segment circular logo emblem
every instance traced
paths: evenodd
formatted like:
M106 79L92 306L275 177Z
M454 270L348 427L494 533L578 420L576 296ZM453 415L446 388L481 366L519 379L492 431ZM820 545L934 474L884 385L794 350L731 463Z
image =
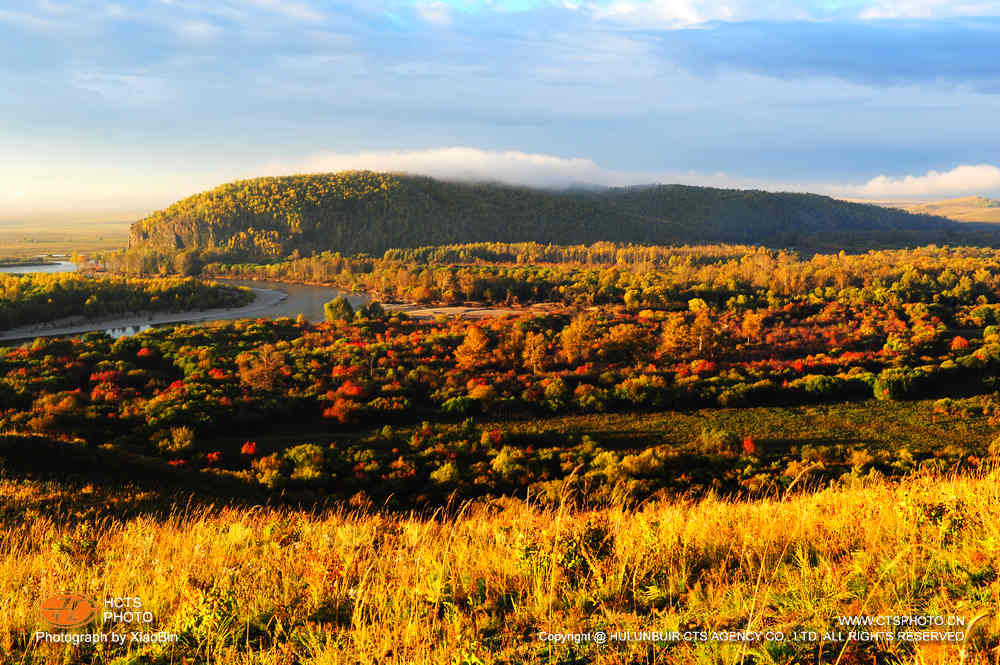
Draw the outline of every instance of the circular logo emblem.
M58 628L74 628L87 623L94 617L98 610L95 602L78 594L68 593L62 593L43 599L40 605L39 613L44 620Z

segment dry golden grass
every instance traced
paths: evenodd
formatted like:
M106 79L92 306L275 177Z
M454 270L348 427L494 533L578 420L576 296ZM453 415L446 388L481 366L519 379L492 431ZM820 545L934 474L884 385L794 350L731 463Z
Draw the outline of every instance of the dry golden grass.
M327 513L265 508L178 508L168 518L76 516L78 501L63 488L29 481L4 481L4 534L0 543L0 651L3 663L231 663L240 665L394 663L995 663L1000 623L993 615L1000 595L1000 472L972 478L915 477L897 486L878 480L858 481L852 486L754 502L734 502L715 497L593 509L538 508L516 500L461 506L422 516L345 509ZM918 645L895 642L678 642L663 646L638 641L555 645L539 641L539 633L708 630L848 631L835 625L836 615L955 615L976 623L963 643ZM33 612L40 597L65 589L95 597L137 596L157 617L156 629L179 633L181 642L173 646L132 648L36 646L29 636L42 626ZM65 501L53 511L51 500Z
M982 197L976 196L971 196L928 203L912 204L904 208L910 212L943 216L957 221L972 222L1000 222L1000 202Z
M945 217L956 221L969 222L987 222L1000 223L1000 201L994 200L979 196L970 196L931 202L926 202L907 200L885 201L876 201L853 199L847 199L856 202L877 204L884 207L899 208L915 214L927 214Z
M45 254L70 254L75 251L85 254L101 251L120 249L127 246L130 223L139 217L118 213L101 216L54 216L44 218L0 221L0 257L29 257Z

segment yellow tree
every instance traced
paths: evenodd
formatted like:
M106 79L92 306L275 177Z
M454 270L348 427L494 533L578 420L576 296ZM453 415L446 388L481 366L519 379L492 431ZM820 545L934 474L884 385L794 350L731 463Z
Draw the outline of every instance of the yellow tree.
M463 368L469 369L488 364L491 359L488 349L490 341L485 332L477 325L473 325L468 328L464 341L455 349L455 358L458 365Z
M543 371L549 355L548 342L544 334L540 333L529 332L525 337L523 346L522 359L525 367L535 373L539 373Z
M763 329L764 315L752 310L747 310L744 314L741 326L741 334L746 337L747 344L750 344L752 340L759 339L761 333Z
M523 353L525 340L525 336L522 330L515 326L510 326L501 329L497 347L492 354L500 365L516 367Z
M567 361L572 364L581 361L589 360L593 350L593 345L600 334L596 323L589 315L581 314L574 318L560 333L562 351Z
M659 353L673 358L682 356L690 349L692 344L690 328L683 313L676 312L671 314L664 322L662 327L658 349Z

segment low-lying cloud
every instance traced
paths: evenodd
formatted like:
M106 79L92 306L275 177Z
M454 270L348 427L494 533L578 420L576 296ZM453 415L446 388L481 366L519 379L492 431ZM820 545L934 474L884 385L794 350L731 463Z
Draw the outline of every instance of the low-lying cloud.
M937 199L976 194L993 197L1000 196L1000 167L990 164L962 165L946 171L930 171L925 174L894 177L881 175L863 183L795 182L762 179L722 172L627 170L606 168L589 158L512 151L495 151L460 146L406 151L364 151L352 153L325 152L294 159L264 163L246 169L208 169L198 172L172 172L150 179L144 170L121 167L97 168L93 181L81 182L79 171L40 164L35 169L13 168L0 171L11 186L0 192L0 219L59 210L109 210L115 208L159 208L176 200L239 178L359 170L370 170L423 175L452 181L481 181L558 189L575 185L618 186L661 183L791 192L811 192L838 197L874 200ZM40 205L55 182L62 193L58 204Z
M872 179L858 189L858 195L874 198L907 197L918 197L923 198L990 193L1000 191L1000 167L989 164L961 165L947 171L930 171L923 175L908 175L896 178L881 175Z
M254 175L271 175L364 169L419 174L448 180L495 181L511 184L545 187L561 187L581 184L615 186L659 183L684 184L775 191L811 192L869 199L902 198L939 198L972 194L995 195L1000 191L1000 167L988 164L958 166L948 171L930 171L925 174L896 177L881 175L861 184L806 182L791 183L737 176L722 172L710 173L670 171L617 170L603 167L590 158L566 157L517 151L492 151L469 147L448 147L434 149L407 151L369 151L353 153L319 153L294 162L275 162L261 167Z
M264 173L269 175L350 170L372 170L410 173L451 180L496 181L512 184L554 187L585 183L592 184L631 184L636 176L601 168L593 160L585 158L567 158L549 155L516 151L490 151L467 147L448 147L411 151L366 151L354 153L320 153L292 163L284 162L273 163L263 167Z

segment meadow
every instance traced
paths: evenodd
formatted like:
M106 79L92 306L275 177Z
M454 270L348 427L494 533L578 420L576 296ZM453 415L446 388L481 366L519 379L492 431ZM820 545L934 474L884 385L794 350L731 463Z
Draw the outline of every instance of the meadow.
M994 200L978 196L969 196L960 198L931 202L908 202L901 204L890 204L894 207L899 207L915 214L927 214L943 216L957 221L970 222L1000 222L1000 203Z
M547 507L512 499L450 504L434 511L390 512L368 506L308 510L274 507L218 507L191 500L166 510L124 511L149 499L140 488L5 479L0 485L5 501L0 558L0 595L4 600L0 652L9 663L230 663L234 664L373 663L994 663L1000 626L995 616L1000 558L1000 475L982 471L960 478L921 473L895 485L874 477L807 492L805 486L750 502L717 496L591 506L578 497ZM93 597L136 596L156 618L149 628L178 636L168 644L74 645L35 643L37 595L68 588ZM842 623L841 616L939 617L958 625L961 641L923 641L930 629L893 627L891 638L867 639ZM100 518L78 514L79 506L88 501L103 506ZM652 641L627 640L624 634L646 631L666 636ZM737 642L718 637L732 631L751 634ZM128 631L130 627L106 622L102 631ZM552 641L568 633L577 642Z
M68 257L75 252L83 254L116 250L127 246L129 225L140 213L114 212L102 215L78 215L71 213L41 217L26 216L21 218L0 220L0 258L20 258L54 254Z

